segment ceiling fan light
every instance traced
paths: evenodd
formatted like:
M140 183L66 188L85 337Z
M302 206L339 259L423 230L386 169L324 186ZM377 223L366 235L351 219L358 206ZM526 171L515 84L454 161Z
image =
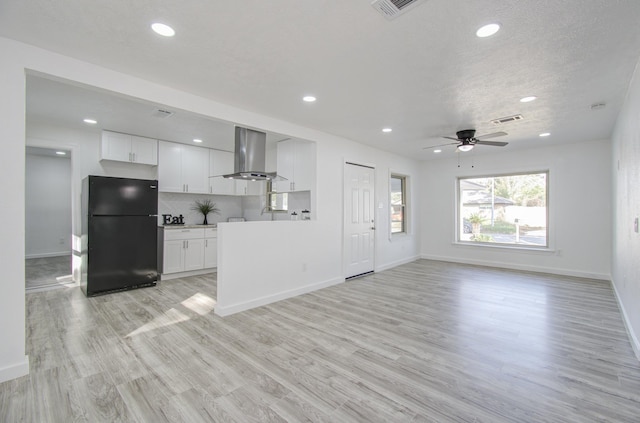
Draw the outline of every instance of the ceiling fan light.
M474 146L471 144L463 144L459 146L458 145L457 149L462 152L467 152L473 149Z

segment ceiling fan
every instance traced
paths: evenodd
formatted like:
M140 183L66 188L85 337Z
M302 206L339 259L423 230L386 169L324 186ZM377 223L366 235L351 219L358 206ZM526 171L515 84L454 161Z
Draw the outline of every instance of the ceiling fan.
M506 132L497 132L480 136L476 138L474 129L469 129L456 132L457 138L444 136L443 138L454 140L457 142L438 145L424 148L427 149L450 145L457 145L457 150L460 152L466 152L472 150L476 144L481 145L496 146L501 147L506 146L509 142L485 141L478 138L493 138L508 135Z

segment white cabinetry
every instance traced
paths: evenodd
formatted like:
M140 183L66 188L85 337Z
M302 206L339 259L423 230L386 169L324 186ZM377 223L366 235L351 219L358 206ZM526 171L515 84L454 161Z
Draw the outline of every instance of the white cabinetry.
M189 239L185 240L185 246L184 253L185 251L184 270L186 271L202 269L204 268L204 239L199 238L197 239Z
M230 174L234 172L234 153L218 150L211 149L209 152L209 169L211 178L209 178L209 192L213 194L228 195L235 195L235 180L222 178L220 175Z
M209 150L204 148L195 147L171 142L159 141L159 164L158 169L159 191L164 192L173 192L200 193L204 194L209 193Z
M205 228L204 251L204 268L212 268L217 267L217 230L212 228Z
M209 193L223 195L261 195L265 193L265 186L263 181L250 181L226 179L219 176L222 175L234 173L234 153L218 150L211 149L209 152L209 164L210 176L215 176L209 179Z
M265 182L263 181L250 181L236 180L236 195L263 195L266 193Z
M168 229L164 228L162 239L162 267L161 274L168 275L183 272L200 271L207 269L213 268L217 266L217 230L214 228L194 228Z
M315 144L311 142L296 140L284 140L277 143L277 171L278 175L288 179L285 181L279 181L274 184L275 190L281 192L304 191L311 191L315 181Z
M102 131L101 142L101 154L100 159L135 163L156 166L158 163L158 140L132 135L107 131Z

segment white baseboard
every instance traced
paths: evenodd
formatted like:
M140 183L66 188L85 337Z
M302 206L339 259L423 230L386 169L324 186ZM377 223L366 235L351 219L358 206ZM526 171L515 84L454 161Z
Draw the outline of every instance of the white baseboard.
M578 270L528 265L500 262L494 261L461 259L460 257L454 257L430 255L421 255L421 258L425 259L474 265L509 269L526 271L540 273L546 273L559 275L611 281L611 275L598 273L578 271Z
M29 357L26 355L22 361L0 369L0 383L21 377L29 374Z
M344 278L337 278L333 279L295 289L289 290L259 298L245 302L223 306L216 306L214 310L215 314L223 317L279 301L325 288L344 282Z
M166 274L160 274L160 281L165 281L180 278L214 273L216 270L216 268L208 268L206 269L196 270L176 273Z
M421 258L420 256L412 256L414 257L407 258L390 263L386 264L376 267L376 272L379 272L391 269L398 266L405 264L410 263Z
M42 253L38 254L31 254L25 255L25 259L42 258L56 257L65 256L71 256L72 252L70 251L65 251L61 252Z
M640 341L636 335L633 327L632 326L624 305L621 300L615 284L612 280L611 282L615 296L617 302L622 314L624 324L628 334L632 348L635 354L636 358L640 361Z

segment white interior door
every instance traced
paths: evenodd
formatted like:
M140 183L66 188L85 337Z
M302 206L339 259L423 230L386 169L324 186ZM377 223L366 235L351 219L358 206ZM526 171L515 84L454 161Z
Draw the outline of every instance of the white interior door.
M346 163L345 167L344 188L344 219L344 241L345 277L349 278L374 271L375 239L374 233L375 229L374 214L374 169L370 167Z

